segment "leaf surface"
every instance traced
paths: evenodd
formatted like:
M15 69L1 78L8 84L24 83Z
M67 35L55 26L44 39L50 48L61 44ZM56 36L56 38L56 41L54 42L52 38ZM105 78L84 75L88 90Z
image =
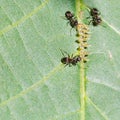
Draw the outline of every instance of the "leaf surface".
M1 0L0 3L0 74L0 120L97 120L119 120L120 107L120 75L119 58L120 48L119 50L120 42L120 22L119 7L120 3L118 0L112 1L85 0L85 5L98 8L100 10L103 21L106 27L100 26L96 27L90 26L90 40L87 42L92 46L87 50L90 52L89 57L89 61L86 65L84 70L80 65L65 68L61 65L60 60L63 57L59 49L65 50L70 54L75 53L78 46L74 41L78 38L75 37L75 30L70 31L71 27L67 25L67 21L62 18L67 10L73 11L73 12L78 14L79 12L78 8L80 1L66 0L63 1L59 0L11 0ZM83 79L85 90L81 93L81 68L85 74L85 79ZM82 93L85 92L84 106L82 105L81 98Z

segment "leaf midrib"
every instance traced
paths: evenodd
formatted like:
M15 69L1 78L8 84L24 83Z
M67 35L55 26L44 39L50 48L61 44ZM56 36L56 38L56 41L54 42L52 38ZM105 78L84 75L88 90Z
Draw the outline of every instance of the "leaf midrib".
M83 61L81 61L80 64L80 81L79 79L80 83L79 93L80 99L80 103L81 107L79 108L80 116L80 120L85 120L85 104L86 104L85 100L86 94L85 85L86 81L85 83L86 80L85 75L86 77L85 72L85 65ZM79 17L83 17L79 15L81 11L83 3L83 1L81 0L76 0L76 15L79 23L81 23L82 18Z

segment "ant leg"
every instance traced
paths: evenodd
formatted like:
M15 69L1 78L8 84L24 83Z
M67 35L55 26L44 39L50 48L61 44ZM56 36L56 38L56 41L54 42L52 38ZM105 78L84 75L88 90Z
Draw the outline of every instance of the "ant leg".
M70 24L69 20L67 23L67 27L69 23Z
M71 35L72 27L70 30L70 37Z
M70 58L70 55L67 52L59 48L63 56L65 57L65 54ZM66 53L64 54L64 53Z
M71 58L73 58L73 54L72 53Z
M86 17L86 19L90 19L90 15L89 17Z
M76 15L75 17L74 15L74 19L77 19Z
M86 17L86 19L90 19L91 17L90 10L92 9L88 8L87 7L87 12L88 12L90 16L88 17Z
M73 19L77 19L78 18L74 15L76 14L73 14Z
M70 57L70 55L65 51L64 51L68 57L69 59Z
M63 56L65 57L65 55L63 50L59 48Z
M70 56L65 50L64 52L69 58Z
M69 64L67 64L63 67L65 67Z
M86 7L87 11L90 13L91 8L90 7Z
M99 12L98 15L101 15L101 12Z
M87 12L88 12L90 16L86 18L86 19L90 18L91 14L90 13L91 10L88 6L87 8Z
M71 64L69 62L69 67L71 67Z
M59 16L63 19L66 20L68 19L64 16Z
M92 21L93 23L93 20L89 20L91 21L87 24L90 25L91 23Z

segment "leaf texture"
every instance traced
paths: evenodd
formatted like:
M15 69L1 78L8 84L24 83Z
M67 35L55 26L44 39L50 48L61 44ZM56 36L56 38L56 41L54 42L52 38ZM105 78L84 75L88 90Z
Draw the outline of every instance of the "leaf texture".
M67 10L69 10L75 13L80 13L76 7L78 3L84 4L77 0L76 1L70 0L68 1L54 0L2 0L0 2L0 74L0 120L114 120L119 120L120 107L120 66L119 58L120 48L119 50L120 42L120 22L119 7L120 3L118 0L110 1L87 0L83 1L86 6L95 7L99 9L105 26L100 25L97 27L90 26L90 40L87 42L92 46L88 48L89 54L89 61L86 65L84 70L86 79L85 84L85 97L84 102L85 104L83 111L81 107L81 93L80 89L81 85L81 69L80 65L69 67L63 67L59 61L63 57L59 49L64 50L71 54L76 52L77 45L74 41L76 41L75 30L70 31L71 27L67 25L67 21L62 18Z

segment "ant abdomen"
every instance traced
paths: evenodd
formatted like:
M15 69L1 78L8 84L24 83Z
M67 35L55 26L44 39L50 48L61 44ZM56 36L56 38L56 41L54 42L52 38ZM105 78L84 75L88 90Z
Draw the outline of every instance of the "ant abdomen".
M89 23L90 24L91 22L93 26L98 26L102 21L102 20L100 16L99 17L100 13L97 8L93 8L91 9L90 10L90 14L92 18Z

